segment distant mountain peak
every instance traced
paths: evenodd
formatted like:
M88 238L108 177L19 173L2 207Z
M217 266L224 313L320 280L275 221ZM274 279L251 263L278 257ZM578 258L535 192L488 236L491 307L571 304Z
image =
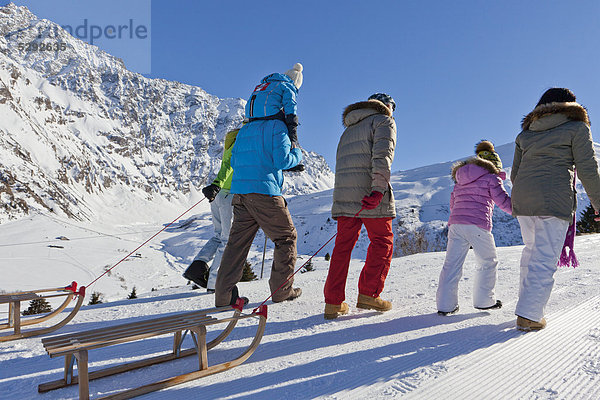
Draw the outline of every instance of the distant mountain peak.
M12 3L0 9L0 107L3 116L0 125L0 222L20 217L36 210L84 220L99 218L105 209L114 207L114 198L122 198L123 215L127 215L127 208L142 208L144 202L162 201L175 208L173 199L186 204L188 196L199 197L198 190L211 179L219 168L225 133L241 124L245 103L243 99L220 99L197 87L163 79L151 79L127 70L121 60L72 36L55 23L35 16L25 7ZM315 153L304 152L306 172L286 176L285 194L307 193L333 187L333 174L322 157ZM40 44L65 44L56 51L39 51Z

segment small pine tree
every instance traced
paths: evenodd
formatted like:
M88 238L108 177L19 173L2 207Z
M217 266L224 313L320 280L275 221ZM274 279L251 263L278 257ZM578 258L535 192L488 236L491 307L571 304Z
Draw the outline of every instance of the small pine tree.
M312 264L312 259L310 259L304 266L302 270L301 269L301 273L309 272L314 270L314 268Z
M27 315L32 315L46 313L51 312L52 308L48 302L43 298L37 298L39 299L34 299L30 301L28 309L23 311L22 315L26 316Z
M127 298L128 299L136 299L137 297L136 291L136 287L134 286L132 290L132 291Z
M246 260L244 264L244 268L243 273L241 280L243 282L256 280L258 278L257 277L253 271L250 263Z
M88 305L100 304L102 303L101 296L102 298L102 294L99 292L93 292L91 295Z
M328 253L327 252L324 258L325 258L325 261L330 261L330 254Z
M577 232L580 233L600 233L600 222L596 222L593 218L599 217L595 213L594 207L590 204L584 211L581 215L580 219L576 222Z

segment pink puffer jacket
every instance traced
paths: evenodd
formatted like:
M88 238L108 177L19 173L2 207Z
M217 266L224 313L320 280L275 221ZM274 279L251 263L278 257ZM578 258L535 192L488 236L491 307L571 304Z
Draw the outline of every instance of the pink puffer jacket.
M495 202L506 213L512 214L511 200L503 185L502 180L506 179L506 174L488 161L477 157L456 163L452 169L452 177L456 183L450 198L450 217L447 225L462 224L475 225L490 232L492 228L492 215Z

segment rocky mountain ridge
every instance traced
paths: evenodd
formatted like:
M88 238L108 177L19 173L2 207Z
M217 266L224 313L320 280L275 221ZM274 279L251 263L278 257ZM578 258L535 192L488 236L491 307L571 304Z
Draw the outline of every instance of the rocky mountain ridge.
M164 79L151 79L127 70L121 60L73 37L55 23L35 16L25 7L18 7L12 3L0 9L0 107L3 117L0 124L0 222L18 218L36 210L82 220L93 220L117 199L132 198L122 204L138 204L151 201L169 204L187 203L200 198L199 189L213 178L220 165L224 134L242 123L245 100L232 98L223 99L210 95L200 88ZM306 171L287 175L284 191L288 195L314 192L332 187L334 175L321 155L304 151Z

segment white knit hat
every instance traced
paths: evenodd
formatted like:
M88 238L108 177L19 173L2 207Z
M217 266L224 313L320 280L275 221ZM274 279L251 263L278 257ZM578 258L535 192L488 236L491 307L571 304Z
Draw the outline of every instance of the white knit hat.
M285 76L286 74L293 82L295 86L299 89L301 86L303 82L303 77L302 72L303 68L302 64L298 63L296 63L291 69L285 72Z

